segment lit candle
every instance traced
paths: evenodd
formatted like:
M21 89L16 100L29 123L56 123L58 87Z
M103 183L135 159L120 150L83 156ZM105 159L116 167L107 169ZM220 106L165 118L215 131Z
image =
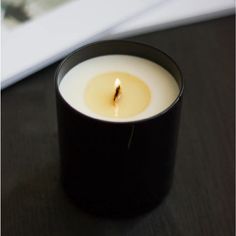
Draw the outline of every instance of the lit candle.
M104 41L85 46L74 52L63 61L56 72L55 82L59 143L61 159L61 172L63 185L66 191L75 202L84 209L99 215L108 216L129 216L143 213L161 203L169 191L172 182L175 159L175 154L183 90L183 81L181 72L175 62L168 56L159 50L152 47L134 42L120 41Z
M65 100L75 109L88 116L103 120L116 121L121 122L138 120L147 118L155 115L161 112L170 106L178 96L179 88L176 81L170 73L158 64L143 58L126 55L107 55L93 58L78 64L66 73L60 84L59 89Z

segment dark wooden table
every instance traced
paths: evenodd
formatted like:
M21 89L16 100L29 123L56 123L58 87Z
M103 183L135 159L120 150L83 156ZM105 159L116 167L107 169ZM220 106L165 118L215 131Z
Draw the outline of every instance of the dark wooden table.
M159 208L140 218L116 221L101 219L88 215L77 208L67 199L61 188L59 180L59 161L57 139L56 117L53 81L53 76L58 63L54 64L7 89L2 92L2 236L74 236L119 236L123 235L134 236L234 236L234 230L234 61L234 16L224 18L149 34L138 36L132 39L158 47L172 56L183 70L186 86L182 114L174 185L170 194L164 203Z

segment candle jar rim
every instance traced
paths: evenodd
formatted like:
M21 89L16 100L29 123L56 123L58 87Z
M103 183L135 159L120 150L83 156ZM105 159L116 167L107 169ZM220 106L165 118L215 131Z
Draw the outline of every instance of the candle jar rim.
M184 87L184 81L182 73L179 67L173 58L166 53L159 49L153 46L147 44L134 41L130 40L102 40L104 41L99 41L87 44L77 49L65 57L62 61L57 68L55 73L54 80L56 91L59 95L63 102L69 106L74 112L83 117L91 119L95 121L107 123L118 124L132 124L141 123L158 118L163 116L174 108L180 99L183 95ZM177 81L179 88L179 92L176 98L167 108L160 112L154 115L138 120L128 120L130 121L114 120L114 121L96 118L85 114L76 109L67 102L59 90L59 86L62 79L59 78L60 73L63 68L68 61L74 56L82 51L87 50L92 47L101 47L107 46L110 44L119 44L129 46L127 45L133 46L142 47L158 53L166 58L175 68L179 74L179 81ZM109 53L105 54L100 54L89 57L82 61L77 63L76 65L80 63L89 59L101 56L112 55L126 55L135 56L146 59L155 63L159 64L158 62L147 57L143 56L136 55L129 53ZM170 73L171 73L175 80L177 80L176 78L165 66L161 65L164 68ZM66 74L73 66L65 73Z

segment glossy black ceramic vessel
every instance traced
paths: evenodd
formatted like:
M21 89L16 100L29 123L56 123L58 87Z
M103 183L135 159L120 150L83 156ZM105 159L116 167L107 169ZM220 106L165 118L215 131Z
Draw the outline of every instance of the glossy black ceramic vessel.
M106 41L90 44L79 49L70 55L62 62L57 71L55 81L57 108L59 143L61 159L61 173L63 185L65 190L74 201L82 208L97 215L109 217L122 217L139 215L157 206L165 197L170 189L172 181L175 162L175 152L176 148L183 88L183 81L180 70L174 61L164 53L157 49L146 45L134 42L117 40L119 41ZM164 111L150 118L133 122L117 123L99 120L89 117L72 108L63 98L59 91L59 85L65 74L73 67L79 63L91 58L110 54L123 54L136 56L148 59L159 64L169 71L175 78L180 88L180 92L173 104Z

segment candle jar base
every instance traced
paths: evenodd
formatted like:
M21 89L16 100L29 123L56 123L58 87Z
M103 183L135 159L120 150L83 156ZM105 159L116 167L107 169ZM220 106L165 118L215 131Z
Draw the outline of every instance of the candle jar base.
M141 124L135 125L132 143L128 149L127 145L128 141L123 137L129 137L133 127L129 125L117 125L114 127L106 124L102 125L99 122L95 124L86 124L87 120L80 120L80 127L81 139L76 139L74 143L65 133L62 137L63 148L61 147L62 158L61 167L62 181L64 188L68 194L77 204L81 208L97 215L108 217L128 217L142 214L160 204L166 196L170 189L173 177L174 165L174 156L173 141L166 142L165 138L157 138L155 134L161 132L155 121L145 125ZM93 126L92 138L86 130L81 127L90 127ZM166 127L164 123L169 120L163 119L161 127ZM151 140L159 142L160 146L156 144ZM74 127L75 132L79 130ZM67 125L67 130L71 130ZM77 145L83 142L83 145Z
M87 198L81 198L81 196L76 195L74 190L70 188L67 184L68 183L63 183L63 187L65 192L72 202L79 208L83 211L92 215L105 218L111 218L115 219L128 218L139 217L159 207L166 198L168 195L170 189L168 190L156 199L150 199L146 201L141 200L141 202L125 202L117 201L112 203L102 202L92 202L94 203L89 202Z

